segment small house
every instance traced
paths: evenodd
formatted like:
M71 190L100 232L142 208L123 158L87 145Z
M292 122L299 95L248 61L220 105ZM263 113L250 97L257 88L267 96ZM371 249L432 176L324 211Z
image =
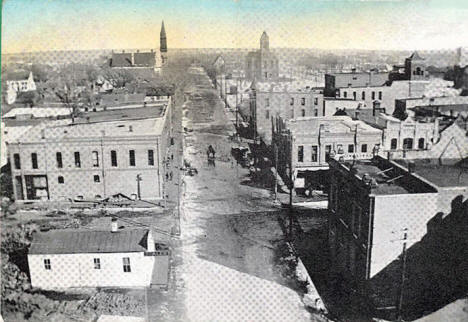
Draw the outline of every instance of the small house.
M100 231L83 229L73 230L66 229L35 233L28 254L28 262L32 286L44 289L56 289L76 287L148 287L154 284L163 284L167 282L169 255L169 249L159 247L155 244L151 230L147 229L118 229L117 222L113 219L111 229L107 231Z

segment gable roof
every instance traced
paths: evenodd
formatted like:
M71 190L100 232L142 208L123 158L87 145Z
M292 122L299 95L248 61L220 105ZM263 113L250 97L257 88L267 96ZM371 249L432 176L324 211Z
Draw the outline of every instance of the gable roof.
M106 231L80 230L65 230L54 230L47 232L38 232L33 235L33 239L29 250L29 254L68 254L91 253L109 253L132 252L143 252L147 251L146 239L149 229L127 229L116 232Z
M425 59L421 57L417 51L415 51L409 58L413 60L423 60Z
M13 81L26 80L29 78L30 72L31 71L21 70L23 71L19 71L8 73L6 76L7 81Z

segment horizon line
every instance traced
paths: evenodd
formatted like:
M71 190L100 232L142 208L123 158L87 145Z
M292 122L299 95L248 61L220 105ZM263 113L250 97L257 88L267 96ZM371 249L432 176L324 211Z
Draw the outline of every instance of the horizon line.
M344 51L410 51L448 51L457 50L460 48L468 48L468 46L459 45L461 46L442 48L420 49L422 48L402 49L375 49L353 48L331 48L309 47L269 47L272 49L282 49L305 50L312 50L331 51L335 50ZM89 49L52 49L40 50L17 52L2 52L1 55L11 55L28 54L50 52L57 52L62 51L62 52L85 51L108 51L135 50L139 49L148 50L154 49L159 50L159 48L151 47L142 47L132 48L128 47L126 48L105 48L97 49L99 48ZM173 50L208 50L206 49L215 50L260 50L256 47L173 47L168 49L168 51Z

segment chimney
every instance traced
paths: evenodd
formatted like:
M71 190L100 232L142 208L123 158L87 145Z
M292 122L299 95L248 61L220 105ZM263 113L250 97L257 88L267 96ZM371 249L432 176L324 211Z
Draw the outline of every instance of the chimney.
M153 236L152 231L153 230L149 229L147 239L147 251L150 252L155 252L155 242Z
M118 225L117 218L113 217L111 220L111 232L114 232L112 233L118 232Z

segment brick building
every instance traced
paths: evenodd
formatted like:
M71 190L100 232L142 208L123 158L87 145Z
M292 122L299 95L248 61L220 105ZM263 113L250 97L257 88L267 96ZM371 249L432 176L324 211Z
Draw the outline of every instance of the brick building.
M270 51L269 42L269 38L266 32L263 33L260 39L260 49L256 51L249 52L246 57L246 78L267 81L273 80L279 78L279 61L277 57L274 53Z
M337 97L359 101L369 107L373 106L374 102L378 101L388 114L392 114L395 108L395 100L400 98L423 97L425 93L426 86L429 84L427 71L425 69L425 63L422 57L416 52L406 59L404 66L395 66L395 70L391 73L359 72L327 74L326 79L324 92L325 96L333 97Z
M281 118L276 118L274 127L272 144L278 151L278 172L284 177L288 177L290 164L292 165L292 171L296 178L306 178L305 173L310 171L327 170L329 161L333 158L348 160L371 159L378 150L381 143L382 131L372 127L361 121L356 121L347 116L335 116L331 117L304 117L284 122ZM296 180L295 188L302 188L312 183L313 179Z
M280 82L276 83L268 82L253 82L250 88L249 95L250 108L247 117L253 132L254 131L268 146L271 142L272 124L272 118L279 117L286 120L312 116L322 116L323 106L323 97L322 90L298 83Z
M42 123L35 126L15 140L7 143L8 158L11 166L14 195L17 201L49 200L54 201L73 199L78 200L98 200L121 193L129 197L151 200L162 200L164 196L164 188L165 164L168 159L167 148L170 143L171 127L171 107L169 104L160 115L155 114L149 108L100 112L93 113L85 119L77 119L74 124L69 120L60 120Z
M468 174L463 164L439 165L437 160L414 160L410 163L403 160L397 162L378 157L371 160L358 160L354 162L338 162L334 160L329 161L331 183L329 197L329 242L331 262L331 270L337 279L343 281L346 288L353 288L370 299L377 306L391 308L395 311L398 304L401 268L401 258L403 242L411 253L418 253L419 258L409 262L408 270L416 270L426 280L443 275L448 269L439 271L439 266L433 276L425 276L432 268L422 268L417 265L424 258L430 256L435 257L436 249L431 248L430 253L420 254L422 250L427 251L423 246L431 231L441 228L437 225L433 226L434 218L441 218L458 213L461 202L468 197ZM415 286L408 292L415 293L413 301L419 296L426 296L424 288ZM419 274L408 274L412 280L422 284ZM435 285L431 282L423 287L430 288Z

